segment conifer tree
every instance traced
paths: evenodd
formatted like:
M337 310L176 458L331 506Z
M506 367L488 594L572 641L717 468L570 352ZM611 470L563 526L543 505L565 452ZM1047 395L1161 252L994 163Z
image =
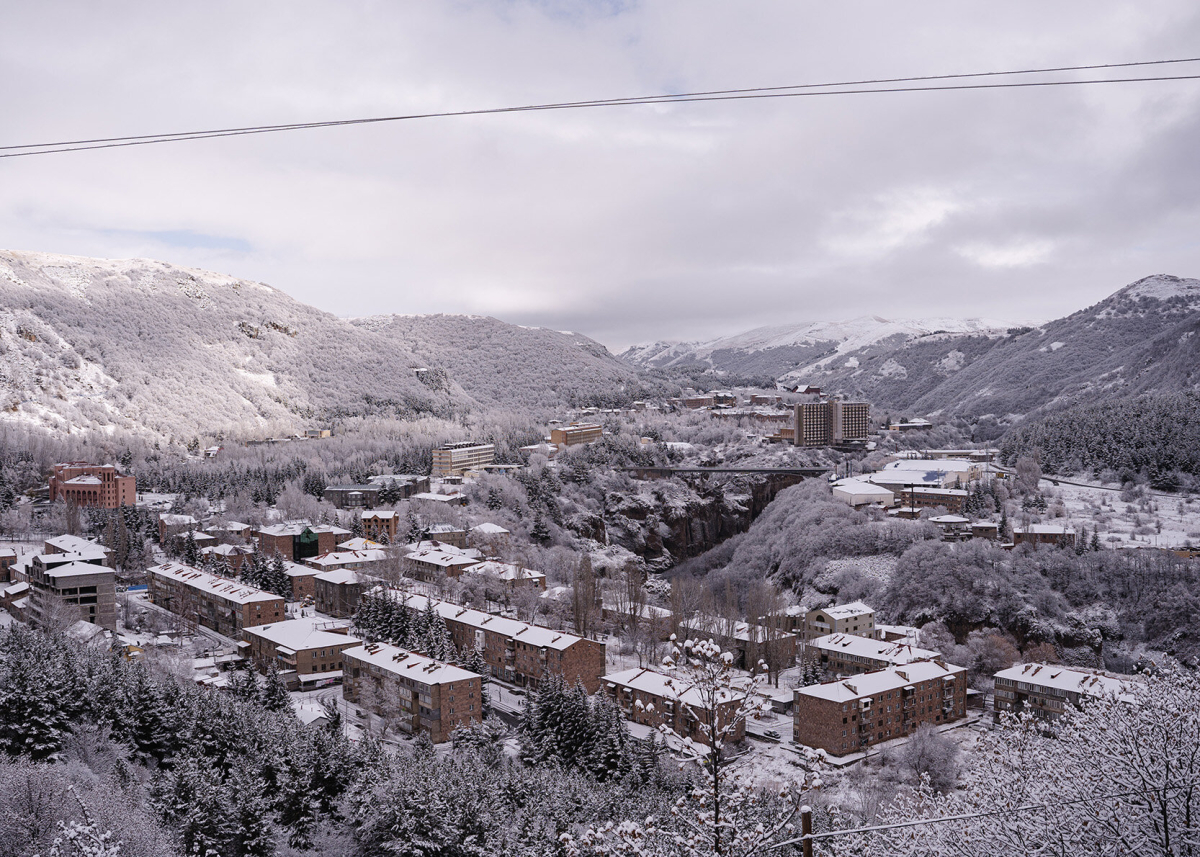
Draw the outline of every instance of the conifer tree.
M253 671L247 667L231 671L227 686L231 694L238 699L249 702L257 702L261 698L257 679Z
M261 691L261 703L271 711L282 712L291 710L291 699L286 686L279 673L276 663L272 660L267 669L266 679Z

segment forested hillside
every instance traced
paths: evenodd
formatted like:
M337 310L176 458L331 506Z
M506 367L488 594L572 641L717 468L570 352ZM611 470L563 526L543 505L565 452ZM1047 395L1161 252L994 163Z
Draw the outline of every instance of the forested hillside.
M1045 471L1062 474L1098 472L1106 470L1148 475L1156 487L1176 487L1174 471L1200 477L1200 393L1182 393L1174 395L1143 395L1131 400L1076 405L1015 429L1004 440L1002 452L1007 461L1015 461L1020 455L1036 455Z
M267 285L150 260L104 260L0 250L0 409L7 419L62 431L85 429L116 430L182 442L196 436L258 436L289 433L357 418L412 419L426 414L452 419L469 412L509 407L546 416L569 405L626 403L647 394L634 370L585 337L511 325L489 318L440 316L345 320L301 303Z
M476 400L487 405L520 405L548 410L568 406L626 406L634 400L665 391L662 385L643 378L640 373L611 355L602 345L582 335L508 324L489 317L454 315L409 316L393 315L353 320L355 326L378 334L411 350L436 377L448 377Z
M807 339L788 328L767 328L703 345L658 345L629 350L624 356L640 365L694 370L699 363L711 368L711 386L721 386L723 373L770 371L787 384L810 384L872 402L878 416L905 414L996 418L1009 421L1083 395L1095 400L1127 399L1145 392L1169 393L1197 389L1200 345L1195 334L1200 326L1200 280L1158 275L1138 280L1095 305L1037 327L1021 326L1007 328L963 322L897 324L878 319L876 324L816 325L798 328L811 334ZM781 341L785 330L795 341Z

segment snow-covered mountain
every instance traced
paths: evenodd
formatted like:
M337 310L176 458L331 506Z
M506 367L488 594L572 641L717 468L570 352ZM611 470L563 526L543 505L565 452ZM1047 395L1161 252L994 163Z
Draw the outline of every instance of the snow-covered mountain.
M993 320L940 318L901 320L890 320L875 316L864 316L852 320L836 322L823 321L759 327L742 333L703 342L659 343L630 347L620 357L643 368L665 368L703 364L717 371L741 374L768 374L780 377L815 366L824 365L840 354L848 354L884 341L898 343L935 335L977 335L992 336L1001 334L1011 325Z
M1087 397L1112 400L1142 393L1200 389L1200 351L1195 334L1200 324L1200 281L1157 274L1130 284L1092 307L1038 326L1008 326L995 321L940 319L897 321L867 317L846 322L766 327L704 343L664 343L627 350L621 357L645 368L712 373L712 386L722 385L721 375L773 377L784 383L811 384L871 401L880 412L895 414L984 416L1008 420Z
M197 435L287 432L358 416L408 417L428 413L449 416L502 401L519 408L562 406L566 403L561 377L575 373L582 381L573 391L578 395L633 382L638 373L586 337L523 328L489 319L344 320L304 304L265 284L149 260L109 260L0 250L0 414L4 419L63 430L128 430L181 441Z

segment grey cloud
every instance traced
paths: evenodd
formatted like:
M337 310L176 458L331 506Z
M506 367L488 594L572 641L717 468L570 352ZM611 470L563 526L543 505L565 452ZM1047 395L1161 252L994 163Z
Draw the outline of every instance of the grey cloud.
M415 122L1 162L0 232L15 248L94 255L148 255L262 279L324 309L351 316L382 312L469 312L588 333L615 348L640 340L709 337L760 324L877 314L978 316L1026 320L1068 313L1147 273L1198 274L1195 241L1200 173L1194 157L1200 81L1034 91L878 95L534 113ZM740 5L680 0L660 3L274 4L9 4L0 72L12 84L3 143L234 125L496 106L644 93L1179 56L1200 36L1200 14L1184 0L1137 6L1086 2L797 4L785 2ZM221 236L217 244L179 236Z

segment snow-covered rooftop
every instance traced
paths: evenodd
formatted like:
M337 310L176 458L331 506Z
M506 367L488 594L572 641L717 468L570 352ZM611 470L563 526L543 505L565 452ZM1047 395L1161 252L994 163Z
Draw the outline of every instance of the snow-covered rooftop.
M282 647L295 651L323 648L361 642L356 638L334 630L336 628L346 629L348 625L315 618L298 618L270 624L244 628L245 634L262 638Z
M215 594L229 601L240 604L260 602L271 602L282 600L280 596L251 587L230 579L217 576L180 563L170 562L149 568L148 572L170 579L178 581L194 589Z
M907 686L933 679L953 679L967 670L963 667L932 661L920 661L903 665L899 665L837 681L796 689L798 694L840 703L848 702L885 692L902 689Z
M45 573L47 577L57 578L101 574L115 574L113 570L104 566L80 561L74 561L47 569Z
M978 465L966 459L936 459L904 458L889 463L884 467L884 471L931 471L954 472L968 472Z
M872 607L861 601L857 601L823 608L817 608L835 619L842 619L869 614L873 615L875 611Z
M50 546L67 553L78 553L99 550L106 552L110 550L91 540L77 536L64 534L45 540L44 544Z
M557 631L438 600L432 598L433 609L445 618L461 622L481 630L489 630L533 646L563 650L583 639L564 631ZM388 596L400 601L411 610L423 612L432 600L422 595L406 595L392 590Z
M484 522L472 527L470 531L485 535L507 535L510 531L494 523L488 522Z
M438 549L428 549L411 552L404 557L408 560L436 566L442 568L462 568L471 566L478 563L477 559L467 556L460 552L456 553Z
M1046 687L1067 692L1075 692L1097 697L1112 694L1121 695L1127 693L1130 687L1130 681L1093 673L1069 669L1065 667L1039 664L1017 664L1010 668L995 674L995 678L1023 682L1041 687Z
M306 530L310 530L315 533L333 533L339 535L351 535L350 530L332 525L313 525L306 522L290 522L263 527L258 531L264 535L273 536L298 536Z
M693 706L702 707L706 705L706 701L693 685L676 677L646 668L633 668L603 676L602 680L611 690L617 687L628 688L655 696ZM735 701L745 697L745 692L731 687L720 689L722 698L718 702Z
M383 548L382 544L364 537L357 537L340 543L336 546L343 550L356 551Z
M819 637L811 641L807 645L825 651L842 655L850 655L888 662L894 665L906 664L940 657L940 653L903 644L872 639L851 634L838 633Z
M340 566L357 565L381 561L388 558L388 552L380 548L365 550L353 550L329 552L306 560L309 566L322 570Z
M321 572L315 575L314 579L333 584L355 584L359 582L359 577L355 570L347 568L335 568L330 570Z
M378 667L391 673L406 676L418 682L428 685L440 684L482 678L477 674L467 670L386 644L370 644L343 650L343 658L351 657Z
M545 579L545 574L539 571L523 568L514 564L500 562L492 560L488 560L477 564L467 569L468 573L475 574L486 574L494 576L504 581L537 580Z

